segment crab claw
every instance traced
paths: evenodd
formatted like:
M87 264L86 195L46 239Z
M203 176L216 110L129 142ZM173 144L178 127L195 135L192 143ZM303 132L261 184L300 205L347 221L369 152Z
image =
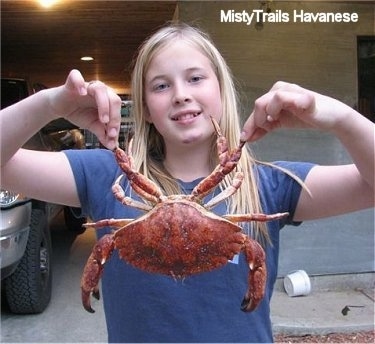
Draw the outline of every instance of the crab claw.
M246 257L249 265L250 270L248 280L249 287L247 291L241 304L241 310L245 312L250 312L256 309L258 305L264 296L267 276L267 270L265 260L265 254L263 249L259 243L247 237L246 236L244 244Z
M98 285L100 279L103 271L103 266L109 257L110 257L113 250L113 234L107 234L102 237L96 244L93 249L91 254L89 257L84 269L81 281L81 290L82 302L83 306L88 312L92 313L96 312L91 308L90 298L91 293L96 299L100 300L100 295Z
M84 306L85 310L91 313L93 313L96 311L91 307L90 296L92 292L93 297L95 297L98 301L100 298L100 293L97 287L89 288L90 291L87 291L87 288L82 287L82 284L81 287L81 293L83 308Z

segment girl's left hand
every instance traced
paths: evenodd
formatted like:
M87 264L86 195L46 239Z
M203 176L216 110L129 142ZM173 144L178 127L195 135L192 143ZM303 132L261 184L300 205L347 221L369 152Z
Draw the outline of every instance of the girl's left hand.
M271 131L281 127L288 128L318 128L324 130L329 130L335 126L339 118L349 111L353 111L350 107L334 99L311 91L294 84L287 83L279 81L272 87L270 91L256 100L253 112L244 125L241 135L241 140L246 141L256 141Z

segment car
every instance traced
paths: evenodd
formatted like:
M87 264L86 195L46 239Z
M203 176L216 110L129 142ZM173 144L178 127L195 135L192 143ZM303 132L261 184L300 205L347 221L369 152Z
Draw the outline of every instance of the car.
M24 195L0 188L0 242L1 248L0 255L2 294L11 312L19 314L30 314L43 312L50 302L52 287L52 252L51 235L49 225L52 220L63 211L67 228L78 233L83 233L82 223L86 220L76 216L79 210L30 198ZM22 147L32 149L54 151L73 148L84 148L85 144L82 132L64 119L59 119L52 122L41 130ZM26 79L8 78L1 78L1 108L4 108L46 87L40 84L31 85Z

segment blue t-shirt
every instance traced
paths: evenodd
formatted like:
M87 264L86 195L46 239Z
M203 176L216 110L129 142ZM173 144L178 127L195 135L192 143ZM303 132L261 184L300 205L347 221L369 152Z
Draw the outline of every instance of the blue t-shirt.
M291 221L300 195L301 187L295 180L279 170L268 166L258 165L258 170L260 195L264 213L290 212L290 218L269 222L268 229L272 244L265 247L268 273L266 295L255 311L248 313L240 311L241 302L247 289L247 278L249 270L243 254L239 254L239 259L211 272L199 274L180 280L176 280L168 276L146 273L120 260L116 251L105 265L102 281L102 291L109 342L158 342L162 343L193 342L273 342L270 315L270 301L277 273L279 246L279 230L286 224L298 224ZM142 214L139 210L122 205L114 197L111 190L112 183L121 172L111 151L96 149L94 150L69 150L65 152L70 162L73 171L82 208L82 214L89 217L94 221L109 218L135 218ZM277 162L281 166L286 168L304 180L313 165L306 163L297 163ZM188 194L201 179L191 182L180 182L182 189ZM127 183L127 179L123 177L123 187L127 194L136 197ZM226 213L224 201L213 210L219 214ZM110 232L109 228L97 230L98 237Z

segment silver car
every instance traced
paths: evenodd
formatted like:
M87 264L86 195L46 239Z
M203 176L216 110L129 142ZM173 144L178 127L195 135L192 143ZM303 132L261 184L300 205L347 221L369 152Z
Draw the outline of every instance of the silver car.
M75 216L74 209L44 202L39 200L29 198L25 195L14 193L8 190L0 189L0 257L2 288L2 292L11 312L22 314L40 313L48 306L51 297L52 279L52 272L51 257L52 253L51 236L49 226L50 222L59 212L64 211L66 226L71 230L82 233L82 224L85 220ZM84 148L85 144L82 133L64 120L58 120L53 122L36 134L25 144L25 148L44 150L57 150L73 148ZM25 79L1 78L1 108L8 106L43 88L40 84L31 88Z

